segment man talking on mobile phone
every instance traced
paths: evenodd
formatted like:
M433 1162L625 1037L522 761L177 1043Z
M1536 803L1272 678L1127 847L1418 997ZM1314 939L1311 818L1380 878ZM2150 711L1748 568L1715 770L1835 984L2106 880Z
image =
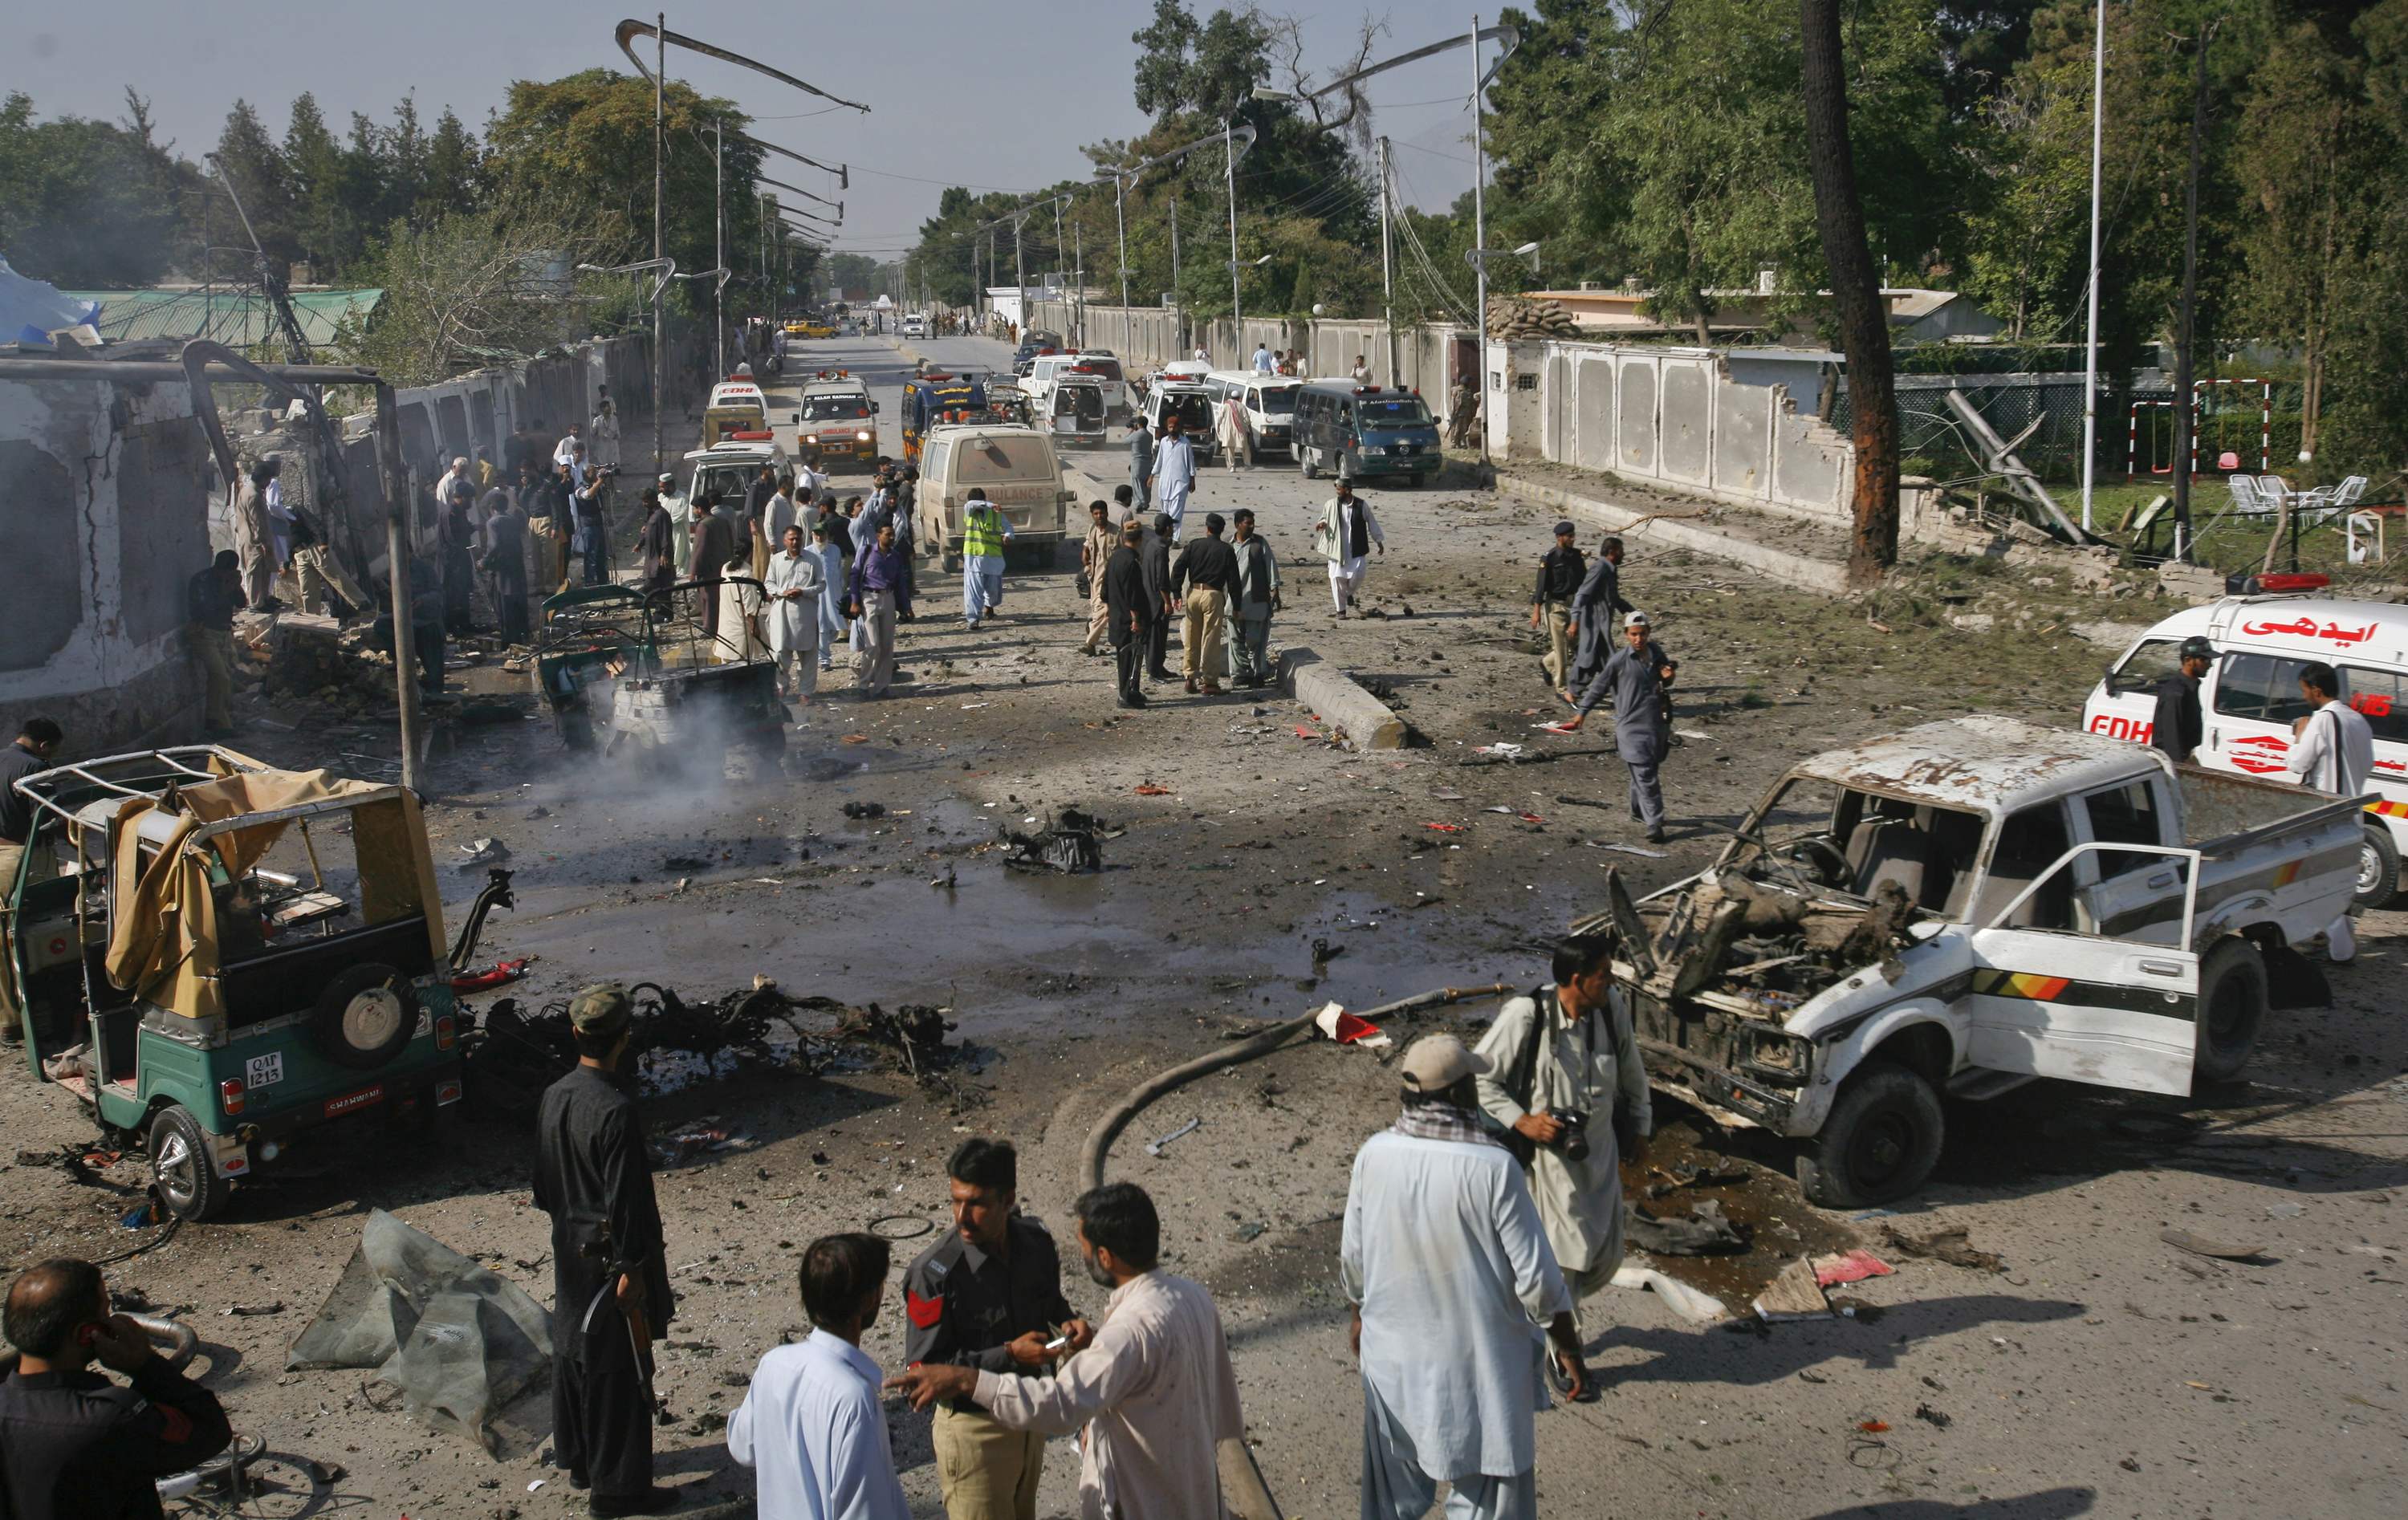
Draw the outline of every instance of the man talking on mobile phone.
M0 1383L0 1477L12 1520L158 1520L164 1513L153 1480L190 1469L222 1452L231 1442L231 1427L215 1396L160 1359L143 1329L127 1316L113 1314L101 1271L87 1261L60 1257L35 1266L15 1279L6 1299L5 1328L15 1354ZM120 1385L90 1369L94 1361L127 1380Z

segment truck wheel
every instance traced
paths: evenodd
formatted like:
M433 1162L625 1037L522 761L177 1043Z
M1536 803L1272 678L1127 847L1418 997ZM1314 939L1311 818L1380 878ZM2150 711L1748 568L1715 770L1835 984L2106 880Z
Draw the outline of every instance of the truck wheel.
M389 1063L414 1038L421 1010L409 981L394 967L377 963L363 963L345 968L327 984L311 1012L308 1026L321 1054L336 1064L360 1070L373 1070Z
M1800 1154L1795 1170L1808 1199L1825 1208L1863 1208L1906 1197L1921 1186L1937 1163L1944 1135L1944 1120L1937 1093L1921 1075L1897 1063L1877 1060L1867 1063L1847 1080L1819 1136Z
M2200 966L2194 1063L2195 1082L2228 1082L2237 1077L2245 1065L2261 1032L2269 1002L2269 982L2264 962L2257 947L2243 939L2227 939L2211 951Z
M203 1222L222 1211L230 1191L225 1181L215 1176L208 1138L194 1115L179 1104L161 1109L149 1128L149 1148L153 1183L168 1210L178 1218L190 1222Z
M2361 909L2373 910L2384 908L2401 893L2401 855L2386 826L2378 823L2365 824L2355 901Z

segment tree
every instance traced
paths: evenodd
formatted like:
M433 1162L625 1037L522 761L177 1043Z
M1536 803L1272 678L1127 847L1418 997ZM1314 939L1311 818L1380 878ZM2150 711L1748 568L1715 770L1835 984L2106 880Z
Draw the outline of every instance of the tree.
M552 261L593 262L603 235L600 216L562 197L507 195L416 223L399 219L374 243L361 265L363 276L386 293L370 322L348 324L337 344L398 385L429 383L501 358L527 355L591 328L592 313L577 303L565 303L540 272ZM581 295L639 306L629 298L639 281L594 276L580 283Z
M0 248L18 273L72 289L122 288L151 284L193 251L183 229L180 203L191 196L195 176L152 139L146 101L127 91L128 119L122 125L70 116L36 123L30 96L15 92L0 101Z
M216 165L237 200L265 257L280 274L305 251L296 224L294 188L289 165L269 136L251 105L238 97L227 117L215 152ZM226 242L238 248L242 241L239 225Z
M1850 133L1846 61L1841 38L1840 0L1802 0L1801 77L1816 217L1846 358L1854 417L1855 470L1849 581L1859 587L1871 586L1896 559L1898 529L1899 444L1887 311L1867 238L1864 215L1857 194Z

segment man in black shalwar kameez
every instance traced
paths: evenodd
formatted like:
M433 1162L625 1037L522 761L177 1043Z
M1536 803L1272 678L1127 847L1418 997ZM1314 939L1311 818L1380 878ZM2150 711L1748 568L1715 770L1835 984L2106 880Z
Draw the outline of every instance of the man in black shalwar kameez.
M614 1074L626 1059L633 1006L624 987L599 983L581 990L569 1005L580 1065L543 1094L538 1119L539 1159L534 1187L535 1203L552 1215L554 1444L574 1486L593 1488L592 1512L598 1516L655 1513L675 1504L675 1495L652 1484L651 1344L673 1313L660 1223L641 1124L633 1097Z

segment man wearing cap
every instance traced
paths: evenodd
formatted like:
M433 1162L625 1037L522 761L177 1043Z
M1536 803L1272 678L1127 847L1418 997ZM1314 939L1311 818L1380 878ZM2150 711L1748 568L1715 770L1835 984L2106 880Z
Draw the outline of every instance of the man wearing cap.
M1567 519L1555 524L1555 545L1541 559L1530 612L1530 626L1535 630L1544 626L1549 637L1549 649L1542 661L1546 678L1555 691L1569 699L1571 665L1575 643L1571 603L1587 576L1586 559L1576 546L1576 525Z
M2179 648L2177 670L2163 677L2157 684L2150 745L2165 753L2174 764L2187 763L2203 738L2203 714L2200 695L2200 681L2218 654L2213 642L2204 637L2194 635L2183 640Z
M1570 1398L1585 1398L1588 1384L1570 1294L1514 1155L1488 1135L1479 1119L1476 1083L1492 1066L1450 1034L1417 1040L1399 1063L1404 1111L1396 1125L1367 1140L1354 1159L1341 1233L1340 1283L1355 1308L1351 1332L1365 1396L1361 1514L1368 1520L1421 1520L1443 1480L1455 1490L1447 1513L1467 1520L1536 1520L1534 1412L1548 1401L1540 1374L1547 1339Z
M558 1465L568 1469L572 1486L593 1490L592 1512L599 1516L655 1513L674 1505L675 1494L652 1485L652 1344L674 1312L642 1121L618 1075L626 1062L632 1025L632 1001L624 987L604 982L580 990L568 1006L579 1066L547 1089L540 1102L534 1202L552 1216L555 1299L552 1328L554 1441Z
M1116 662L1117 706L1132 710L1147 705L1140 686L1140 672L1149 649L1156 647L1153 630L1162 622L1160 597L1151 587L1143 561L1144 529L1134 518L1123 525L1121 543L1096 575L1105 597L1108 632Z
M1650 638L1651 624L1644 612L1633 611L1625 620L1625 646L1614 652L1576 703L1575 716L1557 726L1565 733L1581 729L1588 713L1610 694L1613 697L1616 753L1628 768L1628 798L1632 817L1644 825L1648 841L1662 842L1664 813L1659 771L1670 739L1669 690L1678 667Z
M1177 522L1168 515L1158 513L1154 518L1154 534L1144 541L1140 555L1145 588L1154 607L1154 620L1146 631L1145 666L1148 677L1159 682L1175 679L1167 668L1167 641L1170 620L1174 612L1170 586L1171 552L1175 544Z
M1374 544L1384 556L1384 538L1369 505L1354 495L1352 474L1340 471L1336 495L1325 503L1322 517L1314 530L1314 544L1327 561L1334 617L1344 617L1361 586L1367 557Z

